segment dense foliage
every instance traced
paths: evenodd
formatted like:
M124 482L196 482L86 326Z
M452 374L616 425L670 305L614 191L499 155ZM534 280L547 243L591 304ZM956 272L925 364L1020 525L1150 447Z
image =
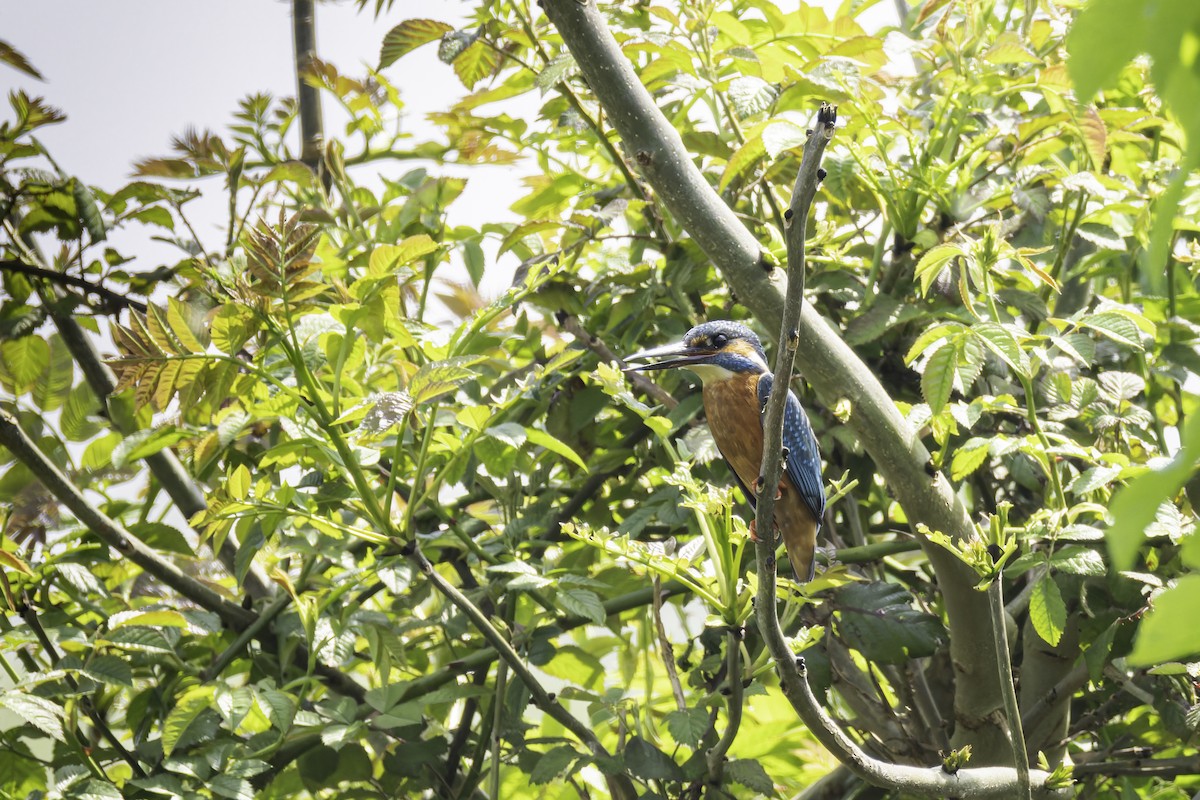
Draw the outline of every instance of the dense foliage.
M36 131L69 120L30 92L14 90L0 134L0 357L3 529L0 568L0 797L605 797L791 796L820 779L827 797L850 796L862 783L821 746L785 700L754 620L755 567L744 503L704 426L695 379L684 373L627 378L613 360L714 317L743 319L774 340L640 169L544 12L527 2L481 2L470 26L408 18L409 4L377 0L362 11L397 17L375 69L356 76L314 59L302 79L349 116L315 165L300 160L297 100L250 94L227 132L188 131L124 187L92 187L59 170ZM826 708L874 758L901 765L1011 765L1004 712L951 658L947 643L969 635L1011 652L1030 759L1081 796L1189 797L1200 788L1198 740L1200 549L1188 487L1200 450L1195 375L1200 369L1197 192L1184 142L1196 107L1164 109L1139 46L1105 52L1119 15L1104 1L1065 43L1077 2L925 2L889 32L867 33L855 19L871 2L783 11L768 1L602 4L612 34L706 179L758 239L766 272L786 262L783 216L812 114L821 99L841 106L810 233L807 300L853 350L846 367L879 382L930 455L927 483L947 482L976 525L973 536L938 529L898 499L860 439L856 403L795 384L821 442L830 502L816 581L780 584L782 625ZM435 116L442 138L415 142L402 133L407 53L428 45L470 92ZM449 225L446 209L494 164L521 164L528 192L511 208L523 222ZM946 549L1006 598L1006 631L954 629L942 587ZM108 242L114 230L147 232L179 246L180 260L151 267ZM198 237L191 204L200 189L229 197L224 238ZM1200 16L1180 2L1157 21L1194 43ZM485 272L517 265L510 290L492 300L477 291ZM1094 102L1072 88L1078 62L1097 70ZM1167 101L1200 98L1181 67ZM1152 76L1170 76L1179 47L1159 49ZM0 59L34 76L33 67L6 44Z

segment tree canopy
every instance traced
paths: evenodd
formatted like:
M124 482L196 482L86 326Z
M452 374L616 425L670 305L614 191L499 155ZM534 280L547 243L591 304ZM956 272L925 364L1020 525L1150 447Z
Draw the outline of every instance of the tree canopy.
M1199 790L1200 538L1195 531L1200 304L1198 4L1141 0L897 1L889 28L862 27L873 0L779 6L769 0L477 1L468 26L413 16L412 4L359 0L360 12L396 19L366 71L321 61L310 0L294 0L297 96L246 95L227 131L182 130L167 155L145 157L126 186L93 186L62 170L37 137L42 126L72 123L32 89L39 74L14 42L0 42L0 61L27 76L0 127L0 797L390 797L509 798L1190 797ZM704 319L739 319L761 334L773 364L807 409L823 454L827 501L816 580L800 585L776 565L771 540L750 541L751 510L705 428L697 379L682 371L626 375L620 357L674 339ZM415 49L432 47L466 92L430 117L440 133L427 140L408 134L403 99L422 78L408 67ZM470 182L496 181L496 165L519 165L526 176L513 221L454 222L448 212ZM113 243L117 230L170 242L178 256L151 267ZM201 191L227 198L221 236L194 214ZM493 298L479 284L506 269L512 284ZM777 437L782 408L768 407L766 434Z

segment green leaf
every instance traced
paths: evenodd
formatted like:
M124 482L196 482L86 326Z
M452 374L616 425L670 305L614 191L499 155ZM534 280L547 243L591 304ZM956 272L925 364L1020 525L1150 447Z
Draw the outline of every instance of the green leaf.
M1075 85L1077 96L1084 102L1089 101L1098 90L1113 83L1121 69L1142 50L1152 20L1144 12L1143 4L1138 0L1093 0L1076 18L1067 37L1068 70Z
M48 366L50 359L50 346L42 337L32 335L0 343L0 365L14 395L20 395L29 391Z
M115 630L128 626L141 626L158 628L162 627L187 628L188 624L186 619L180 612L171 610L156 610L144 612L122 612L109 618L109 630Z
M935 416L941 412L950 399L954 385L958 356L958 347L956 342L949 342L934 352L926 362L921 380L922 393L931 411Z
M725 765L725 773L729 779L763 795L776 796L774 783L760 762L754 759L734 759Z
M567 445L544 431L534 428L525 428L525 432L530 443L544 448L569 460L587 472L587 465L577 453Z
M951 463L951 478L956 481L960 481L972 474L987 461L991 440L979 437L973 437L955 450Z
M475 377L475 371L469 368L484 360L483 356L460 356L426 364L419 368L410 381L408 390L414 404L421 404L453 391L461 384Z
M6 41L0 39L0 61L30 76L39 80L44 80L43 76L28 60L23 54Z
M561 608L569 613L580 616L597 624L603 624L607 617L607 613L599 597L596 593L586 589L560 589L556 595L558 604Z
M1182 447L1165 467L1150 470L1134 479L1115 495L1110 507L1114 523L1105 532L1112 563L1119 570L1127 570L1132 567L1146 530L1154 520L1160 505L1177 494L1185 482L1193 475L1200 460L1200 414L1191 414L1182 434Z
M1154 597L1151 609L1142 619L1133 648L1128 659L1131 666L1145 666L1176 660L1193 660L1200 652L1200 628L1195 625L1197 611L1200 607L1200 574L1190 574L1184 576L1175 584Z
M124 659L110 655L102 655L89 660L82 670L85 674L93 679L103 683L132 687L133 683L132 669L130 663Z
M969 329L977 336L982 343L998 356L1020 377L1027 378L1030 374L1030 367L1028 357L1021 347L1015 335L1005 326L992 322L978 322Z
M959 245L943 244L932 248L923 255L916 266L914 277L920 282L922 295L928 295L930 287L933 282L947 265L955 259L964 255L963 249Z
M543 95L566 78L578 73L578 65L570 52L564 50L552 59L537 76L535 84Z
M106 240L106 227L95 197L90 188L77 178L73 178L70 182L70 186L76 205L77 211L93 243Z
M743 173L766 154L765 145L761 133L756 135L748 136L745 142L739 146L729 159L718 182L718 191L723 192L731 182Z
M10 690L0 695L0 706L12 711L18 717L60 742L66 742L63 727L64 711L62 707L46 698L20 690Z
M159 452L191 437L190 432L171 426L165 426L161 428L138 431L126 437L112 450L112 466L118 470L131 463Z
M42 411L49 412L60 408L68 400L74 374L74 358L61 338L56 333L50 340L49 368L42 371L34 383L32 394L32 399Z
M211 706L215 689L212 685L198 685L187 690L177 701L163 724L161 740L164 754L169 757L175 746L191 724L206 710Z
M476 40L455 57L453 61L453 66L455 73L466 88L471 89L480 81L493 75L499 66L499 56L491 46L481 38Z
M132 534L152 548L190 556L195 555L194 551L184 535L176 528L164 523L148 521L130 523L127 528Z
M368 272L373 278L396 274L399 269L407 266L419 258L437 251L440 246L424 233L406 238L396 245L384 244L376 246L369 259Z
M439 21L426 19L410 19L400 23L390 30L384 37L381 49L379 65L380 70L389 66L405 54L422 45L440 39L446 33L453 30L452 26Z
M693 707L685 710L674 710L666 714L664 719L669 733L675 742L693 748L697 747L710 727L709 711L701 707Z
M228 355L236 355L254 332L257 326L253 318L253 311L243 306L232 304L222 305L211 321L210 334L213 345Z
M772 160L777 159L781 153L794 148L803 147L807 140L807 129L786 120L776 120L767 124L763 129L761 134L763 147Z
M836 604L839 609L840 628L848 643L870 660L898 664L913 658L931 655L943 637L943 629L939 618L912 608L912 598L904 588L895 584L883 582L849 584L836 592Z
M537 759L533 768L529 775L529 782L534 785L546 784L558 778L579 755L571 746L561 745L543 753L537 755Z
M1057 646L1066 624L1066 608L1057 583L1050 575L1044 575L1034 586L1030 596L1029 607L1030 618L1038 635L1052 646Z
M744 119L758 114L768 110L778 95L778 90L771 84L760 78L753 76L742 76L732 80L728 89L728 95L737 117Z
M678 780L682 778L682 773L675 761L640 736L632 736L628 742L623 755L626 768L636 777L646 780Z
M1101 576L1106 573L1107 568L1100 553L1093 549L1077 545L1060 548L1050 559L1050 563L1053 568L1069 574L1089 576Z

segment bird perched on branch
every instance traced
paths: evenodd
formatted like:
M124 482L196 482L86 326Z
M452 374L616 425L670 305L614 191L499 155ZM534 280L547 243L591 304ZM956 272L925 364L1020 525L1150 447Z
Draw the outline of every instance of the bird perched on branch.
M764 443L763 415L774 379L759 339L747 326L731 321L712 321L692 328L681 342L640 352L626 358L626 362L648 361L627 371L649 371L683 366L699 376L703 385L703 400L709 425L716 444L752 505L756 502L759 486ZM785 469L779 485L774 517L798 581L810 581L814 574L814 550L825 506L818 446L809 421L796 396L789 389L786 401L783 432Z

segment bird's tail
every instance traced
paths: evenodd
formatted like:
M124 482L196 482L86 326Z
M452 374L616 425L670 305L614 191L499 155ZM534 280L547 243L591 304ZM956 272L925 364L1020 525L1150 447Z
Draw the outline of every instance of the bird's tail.
M800 582L806 582L813 579L815 572L815 553L818 525L807 512L790 515L791 519L780 519L780 526L788 557L794 570L796 579Z

